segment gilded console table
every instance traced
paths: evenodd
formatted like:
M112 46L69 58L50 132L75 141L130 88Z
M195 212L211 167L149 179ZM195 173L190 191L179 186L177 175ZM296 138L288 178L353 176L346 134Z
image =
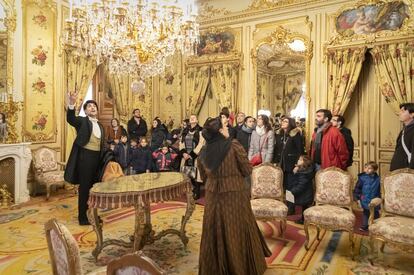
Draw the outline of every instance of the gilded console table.
M117 245L128 248L133 248L133 251L137 251L143 248L146 244L150 244L168 234L178 234L185 247L189 241L186 235L185 227L195 208L195 202L193 198L191 183L190 179L184 174L176 172L166 172L164 173L147 173L121 177L105 182L97 183L91 188L88 203L89 207L88 214L88 218L97 236L96 246L92 253L96 260L104 247L110 245ZM131 242L113 239L103 240L103 224L98 215L98 209L110 209L131 207L135 207L135 223L134 234ZM188 202L185 214L182 218L180 230L174 229L168 229L162 231L156 235L152 229L150 211L150 203L162 202L181 198L185 194Z

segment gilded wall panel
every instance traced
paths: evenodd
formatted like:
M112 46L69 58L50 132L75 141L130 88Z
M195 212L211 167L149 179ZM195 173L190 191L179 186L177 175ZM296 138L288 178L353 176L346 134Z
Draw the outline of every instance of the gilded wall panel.
M141 112L141 116L146 120L148 128L148 130L150 130L152 125L152 120L153 96L152 92L153 90L153 78L149 78L145 80L145 93L139 94L132 94L132 107L130 113L132 118L132 113L133 109L138 108Z
M25 65L24 81L23 134L23 140L36 143L49 142L55 142L56 136L56 131L55 96L54 62L56 47L56 24L57 19L56 4L51 1L31 1L29 0L24 2L23 20L24 38L25 43L24 47Z
M0 31L0 95L6 95L7 93L7 42L8 44L7 37L7 31Z
M162 121L165 121L166 125L171 129L179 126L182 119L181 101L182 81L182 58L181 54L175 54L170 60L169 65L164 73L160 75L159 80L159 105L160 110L159 115Z
M387 102L382 94L379 94L380 98L379 105L379 112L380 118L379 120L380 124L378 130L379 139L380 143L379 145L381 149L385 148L394 149L396 145L396 139L401 129L401 123L399 123L399 118L395 114L393 110Z

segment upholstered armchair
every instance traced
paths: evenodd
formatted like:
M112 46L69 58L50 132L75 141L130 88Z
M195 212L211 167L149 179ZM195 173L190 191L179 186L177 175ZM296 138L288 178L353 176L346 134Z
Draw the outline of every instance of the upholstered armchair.
M52 270L54 275L82 275L82 271L81 264L79 248L77 242L69 231L64 225L60 223L55 219L50 219L45 225L45 230L47 243L50 256L50 260L52 265ZM102 275L106 274L106 267L102 267L89 274Z
M286 222L288 209L284 202L283 177L283 172L281 168L268 163L265 163L253 168L251 179L252 183L251 190L251 204L252 210L256 219L265 221L276 220L280 220L280 229L283 237L286 229Z
M352 260L354 257L354 249L353 230L355 222L355 216L352 210L352 176L347 172L335 167L330 167L325 169L321 170L316 173L315 180L316 189L315 192L315 205L309 208L304 211L304 228L306 236L305 248L308 250L309 238L309 226L311 225L316 226L317 232L317 240L320 240L320 229L348 231L351 245L351 252Z
M48 201L50 194L50 190L52 186L65 186L64 176L64 170L60 169L58 166L65 167L65 163L60 162L56 160L56 151L50 148L43 146L33 152L33 164L35 179L36 182L42 185L45 185L47 194L46 198Z
M385 243L406 252L414 253L414 170L406 168L396 170L383 177L381 183L381 192L382 198L374 198L369 205L370 209L369 226L369 231L371 252L374 253L374 240L381 241L381 252L384 252ZM374 209L381 204L381 213L380 218L374 220Z
M144 255L142 251L137 251L136 253L130 254L125 255L118 259L112 261L108 263L107 270L107 275L129 275L134 274L141 275L139 274L156 275L168 274L158 267L155 262L154 262L149 258Z

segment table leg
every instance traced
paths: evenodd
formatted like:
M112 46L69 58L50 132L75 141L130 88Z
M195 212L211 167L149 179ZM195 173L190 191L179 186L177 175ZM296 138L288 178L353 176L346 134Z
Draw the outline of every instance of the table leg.
M135 210L135 221L133 250L134 252L140 250L141 247L142 249L142 245L141 243L143 239L145 223L145 215L144 211L145 207L143 207L141 203L138 203L134 206Z
M187 223L195 209L195 201L191 189L188 190L186 194L187 198L187 205L186 209L185 216L182 217L182 219L180 231L181 238L183 242L184 246L186 246L189 240L187 236L186 235L185 227Z
M89 208L87 212L87 216L90 223L92 225L97 237L96 246L92 253L95 259L96 262L98 257L103 248L103 241L102 224L100 220L97 212L97 208Z

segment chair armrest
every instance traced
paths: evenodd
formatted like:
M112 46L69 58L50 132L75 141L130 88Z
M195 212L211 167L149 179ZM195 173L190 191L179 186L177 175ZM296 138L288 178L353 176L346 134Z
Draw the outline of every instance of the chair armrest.
M33 167L35 174L39 175L43 174L43 169L42 167L37 165L33 165Z
M368 223L370 225L372 224L374 219L375 207L379 206L382 202L382 199L380 198L373 198L369 204L369 208L370 212Z
M63 167L67 166L66 165L66 162L63 162L57 161L57 164Z

